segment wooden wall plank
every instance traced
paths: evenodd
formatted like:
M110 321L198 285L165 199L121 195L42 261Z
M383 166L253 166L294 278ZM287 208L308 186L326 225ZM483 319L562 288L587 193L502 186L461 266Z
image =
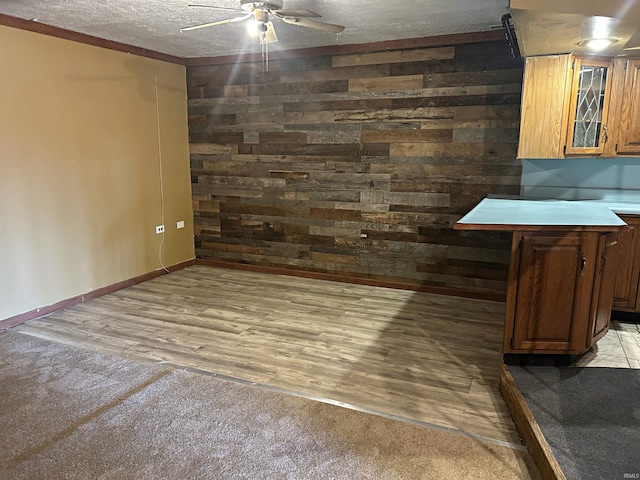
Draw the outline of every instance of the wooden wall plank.
M426 142L441 143L451 143L453 136L453 129L436 129L414 130L409 129L397 130L374 130L362 131L361 138L363 143L403 143L407 142L418 143Z
M423 88L423 75L410 75L406 76L369 78L364 78L350 79L348 82L348 92L392 91Z
M432 60L446 60L453 59L455 50L454 47L449 46L447 47L406 50L393 51L370 53L336 56L333 60L333 67L339 67L359 65L374 65L404 62L422 62Z
M232 262L389 281L491 296L504 294L511 241L498 234L453 231L452 224L488 194L519 194L521 164L516 158L522 71L521 61L509 59L506 45L499 40L478 43L350 54L331 53L311 58L284 58L271 62L267 73L259 62L188 67L188 81L192 177L197 257Z

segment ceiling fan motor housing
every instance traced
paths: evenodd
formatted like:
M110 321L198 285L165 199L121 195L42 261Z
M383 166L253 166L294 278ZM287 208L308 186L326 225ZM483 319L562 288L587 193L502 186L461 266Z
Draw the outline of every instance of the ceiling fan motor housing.
M241 0L241 8L246 11L265 10L269 11L278 10L282 9L283 5L283 0L256 1L250 0Z

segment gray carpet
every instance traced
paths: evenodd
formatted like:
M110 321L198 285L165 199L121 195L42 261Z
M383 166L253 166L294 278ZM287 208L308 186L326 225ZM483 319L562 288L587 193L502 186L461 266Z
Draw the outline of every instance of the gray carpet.
M618 480L628 478L640 478L640 370L605 368L584 368L528 367L508 366L510 371L550 446L563 471L569 480Z
M406 423L168 366L108 356L12 332L0 332L0 479L13 479L377 479L516 479L539 478L527 452L479 441L463 435Z

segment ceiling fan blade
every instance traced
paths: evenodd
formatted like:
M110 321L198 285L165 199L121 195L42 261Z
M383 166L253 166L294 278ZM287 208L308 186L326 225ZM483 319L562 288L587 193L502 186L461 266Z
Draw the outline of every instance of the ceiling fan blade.
M247 14L241 17L239 17L213 22L187 27L180 29L180 32L182 32L194 30L219 25L238 22L242 21L247 20L253 16L252 12Z
M215 6L210 5L194 4L190 4L187 6L192 7L211 8L216 9L234 11L242 11L244 10L238 8L234 8Z
M345 28L344 26L322 22L304 18L286 16L281 18L285 22L291 24L325 31L334 33L338 33L342 32Z
M291 17L314 17L318 18L322 16L321 15L311 11L304 9L283 9L279 10L274 10L272 13L281 18L286 16Z

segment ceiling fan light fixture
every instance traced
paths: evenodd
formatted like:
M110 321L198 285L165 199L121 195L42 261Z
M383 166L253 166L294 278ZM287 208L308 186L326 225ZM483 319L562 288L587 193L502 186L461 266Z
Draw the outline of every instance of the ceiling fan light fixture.
M180 32L195 30L208 27L251 20L248 29L249 35L257 35L260 39L260 43L264 44L277 42L275 31L270 19L277 18L286 23L337 34L345 30L344 26L317 21L321 15L306 9L283 9L284 0L270 0L264 1L240 0L240 9L247 13L243 16L181 28ZM190 7L222 8L228 10L236 10L230 8L204 5L189 4Z
M248 21L246 27L248 35L252 37L257 37L259 34L259 23L254 19L250 19L252 20Z
M262 24L263 29L260 33L260 40L262 44L274 43L278 42L277 36L272 22L270 21L265 24Z
M593 38L580 41L576 45L580 47L585 47L593 51L599 51L603 50L612 45L618 42L618 39L614 37L605 37L603 38Z

